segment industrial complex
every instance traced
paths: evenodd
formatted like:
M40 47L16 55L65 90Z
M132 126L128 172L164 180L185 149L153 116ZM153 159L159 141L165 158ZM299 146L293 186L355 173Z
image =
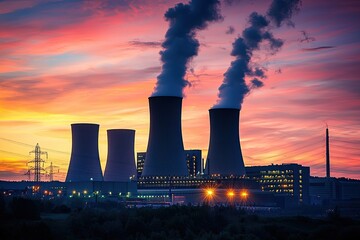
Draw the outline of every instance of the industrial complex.
M45 182L40 180L40 168L35 171L39 176L32 181L10 182L0 181L1 193L8 196L18 196L49 199L58 198L70 199L79 198L87 202L96 202L105 200L118 201L133 205L174 204L231 204L248 207L286 208L307 205L344 205L348 202L359 204L360 196L360 180L338 179L330 177L329 141L328 130L326 131L327 155L326 161L327 177L311 177L309 167L294 163L288 164L261 166L245 166L241 150L239 132L239 109L214 108L209 110L210 118L210 138L207 159L202 159L202 151L197 149L185 150L182 136L181 119L182 97L158 96L149 98L150 114L150 130L147 151L135 153L134 145L135 139L135 129L108 129L108 155L104 174L101 168L98 147L99 124L75 123L71 125L72 137L72 150L65 182L53 181ZM39 168L41 150L37 144L37 163Z

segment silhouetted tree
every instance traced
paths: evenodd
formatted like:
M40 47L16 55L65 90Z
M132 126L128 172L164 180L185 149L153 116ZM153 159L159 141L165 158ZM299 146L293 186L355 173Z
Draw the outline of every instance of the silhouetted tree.
M18 197L16 197L10 202L10 206L12 213L16 218L21 219L35 220L40 219L40 216L39 203L34 200L27 199Z
M6 209L6 203L4 198L3 195L0 195L0 219L5 217Z

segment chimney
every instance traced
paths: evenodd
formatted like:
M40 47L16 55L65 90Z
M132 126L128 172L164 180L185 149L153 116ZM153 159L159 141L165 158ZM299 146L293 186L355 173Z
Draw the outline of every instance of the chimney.
M66 182L91 181L102 181L103 179L99 156L98 145L99 124L81 123L76 124L71 124L72 136L72 148L70 161L66 179Z
M108 152L107 161L104 174L104 181L109 181L126 182L130 180L130 177L134 177L136 174L134 150L135 130L125 129L113 129L107 130L108 144Z
M330 178L330 155L329 138L329 131L327 127L326 129L326 177L329 178Z
M241 176L245 175L245 169L240 145L239 132L239 115L240 111L239 109L223 108L215 108L209 110L210 118L210 140L205 172L209 174L232 175Z
M166 96L155 96L149 98L150 116L150 130L147 151L142 176L183 176L188 175L182 136L181 121L182 97Z

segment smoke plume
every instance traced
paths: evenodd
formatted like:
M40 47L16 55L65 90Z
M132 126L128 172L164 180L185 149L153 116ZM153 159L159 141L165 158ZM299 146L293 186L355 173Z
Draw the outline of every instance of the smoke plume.
M244 98L252 89L259 88L264 85L260 79L266 78L264 70L257 68L253 69L251 59L255 50L258 50L262 42L267 42L272 53L276 53L283 45L283 41L274 37L270 30L273 26L280 27L285 22L293 26L292 22L290 20L293 14L299 10L301 0L273 0L265 16L254 12L249 15L248 26L242 33L233 43L233 47L231 55L235 57L235 60L231 62L231 65L224 74L224 79L222 84L219 88L218 99L217 103L212 108L233 108L240 109ZM249 84L246 84L245 77L253 77Z
M267 16L275 23L276 27L280 27L284 22L292 26L294 25L291 21L291 19L294 13L296 13L300 10L301 0L273 0L271 4L269 10L268 8Z
M209 22L217 21L223 18L220 13L220 0L191 0L188 4L179 3L175 7L168 9L164 16L169 23L169 28L166 33L164 42L161 45L165 49L160 52L162 64L162 72L157 78L157 82L152 96L183 96L183 89L191 83L184 79L188 66L189 61L198 54L199 45L200 45L196 38L196 32L206 28Z

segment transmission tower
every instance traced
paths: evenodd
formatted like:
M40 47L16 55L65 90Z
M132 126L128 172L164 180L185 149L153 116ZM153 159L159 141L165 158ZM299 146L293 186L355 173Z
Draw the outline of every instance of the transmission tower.
M34 167L30 167L29 169L29 173L30 171L34 171L34 181L37 182L41 181L41 172L46 170L43 167L45 162L42 158L41 160L41 155L45 154L47 158L48 156L47 152L45 152L41 151L39 144L37 143L34 150L28 153L30 154L34 153L35 154L35 158L27 163L34 163ZM42 166L41 165L42 162Z
M54 180L53 175L54 177L54 169L57 169L59 173L59 168L58 166L54 166L52 162L51 162L49 167L47 167L45 168L47 172L49 175L49 181L53 181Z
M23 175L27 175L28 177L28 181L32 180L31 179L31 173L30 169Z

